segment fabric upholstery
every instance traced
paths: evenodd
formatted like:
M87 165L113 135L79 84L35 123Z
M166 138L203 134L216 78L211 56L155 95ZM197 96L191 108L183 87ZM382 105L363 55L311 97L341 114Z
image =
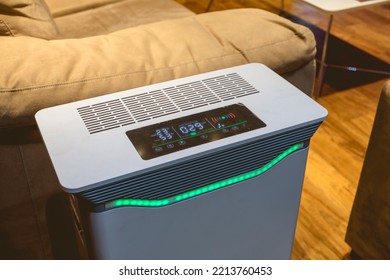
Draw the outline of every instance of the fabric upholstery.
M281 74L292 71L305 65L313 60L315 53L315 41L311 32L304 27L289 22L285 19L264 11L253 9L242 9L203 14L179 19L163 21L126 29L105 35L90 37L74 40L62 40L48 41L27 37L0 39L0 48L2 52L4 74L0 76L0 127L33 123L33 116L39 109L64 103L177 78L194 74L251 62L264 63Z
M365 259L390 259L390 175L389 171L390 163L390 79L384 86L380 98L373 127L362 170L347 230L346 241L359 256Z
M183 6L172 0L122 0L102 6L84 10L68 15L54 18L58 27L61 38L80 38L106 34L116 31L145 24L166 20L188 17L194 14Z
M4 129L0 129L0 259L68 259L77 258L77 248L71 238L74 238L69 209L62 201L66 200L66 195L62 192L49 157L38 130L35 126L28 127Z
M66 15L71 14L75 14L81 11L84 11L107 5L113 3L122 1L124 0L67 0L45 0L50 10L53 17L57 17Z
M46 4L43 0L4 0L0 2L0 36L29 36L46 39L55 39L58 34L57 28L54 22L51 14Z

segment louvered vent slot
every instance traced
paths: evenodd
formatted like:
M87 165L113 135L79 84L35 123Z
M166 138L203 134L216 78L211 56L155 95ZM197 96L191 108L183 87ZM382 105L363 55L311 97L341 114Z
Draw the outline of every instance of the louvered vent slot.
M88 130L91 134L115 128L122 126L131 124L136 123L119 99L106 102L83 107L77 109Z
M191 109L216 103L221 102L221 99L218 98L217 95L208 89L202 82L199 81L197 82L180 85L175 87L165 88L164 90L173 101L178 107L182 111Z
M149 199L160 199L177 195L192 190L260 168L269 162L292 145L307 141L314 133L320 124L314 124L307 127L294 130L240 146L193 159L157 170L112 183L81 193L81 196L88 201L96 205L120 198Z
M122 100L136 121L140 122L148 120L166 115L175 113L179 111L175 105L167 96L167 95L160 90L156 90L158 91L154 91L122 98Z
M134 95L106 102L80 108L77 109L91 134L115 128L122 126L157 118L167 115L200 107L252 94L259 93L256 89L240 76L236 73L225 75L163 89Z
M204 84L205 84L220 98L224 101L260 92L235 72L231 74L225 75L203 80Z

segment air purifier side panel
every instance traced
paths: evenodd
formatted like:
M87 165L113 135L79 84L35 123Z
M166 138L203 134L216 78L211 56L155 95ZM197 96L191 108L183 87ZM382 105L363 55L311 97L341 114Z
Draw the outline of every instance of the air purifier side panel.
M164 207L151 208L147 207L123 207L89 214L90 232L94 232L91 238L95 258L100 259L289 259L291 255L308 150L305 148L294 153L287 157L265 173L259 176L216 191Z

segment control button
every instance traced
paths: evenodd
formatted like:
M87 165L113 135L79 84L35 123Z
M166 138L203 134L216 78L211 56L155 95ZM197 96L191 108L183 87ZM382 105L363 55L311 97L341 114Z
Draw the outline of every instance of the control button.
M186 143L186 141L184 140L182 140L178 142L180 146L181 145L185 145Z
M237 126L235 126L233 127L232 128L233 131L238 131L239 129L239 127Z
M206 138L207 140L208 136L207 134L204 134L200 136L200 138L205 140Z
M164 149L161 147L157 147L153 150L156 152L160 152Z
M174 148L174 144L169 144L168 143L167 148L171 149Z
M229 129L226 129L226 128L221 131L224 133L228 133L229 131Z

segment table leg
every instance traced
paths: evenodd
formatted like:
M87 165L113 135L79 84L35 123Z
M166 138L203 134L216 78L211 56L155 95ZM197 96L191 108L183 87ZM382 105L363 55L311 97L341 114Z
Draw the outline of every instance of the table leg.
M325 38L324 40L322 54L320 64L320 68L318 78L318 86L317 91L314 95L315 99L321 96L326 70L327 65L326 64L326 57L328 45L329 35L330 37L330 32L333 20L333 14L329 15L329 20L327 30L325 34Z
M213 4L214 0L210 0L206 9L205 12L208 12Z
M280 15L284 14L285 9L284 0L281 0L281 5L279 13Z

